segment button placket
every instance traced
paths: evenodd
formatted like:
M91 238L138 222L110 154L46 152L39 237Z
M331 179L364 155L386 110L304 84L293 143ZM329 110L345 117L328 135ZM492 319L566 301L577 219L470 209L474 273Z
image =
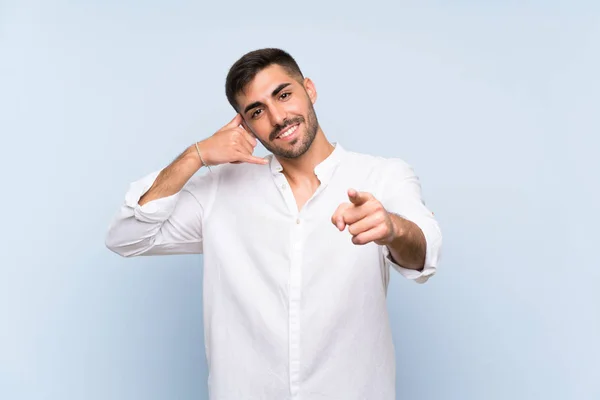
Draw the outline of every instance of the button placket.
M300 217L297 214L292 223L293 223L291 234L291 256L289 313L289 366L290 388L292 399L296 399L299 391L300 367L300 358L301 354L300 343L301 332L300 315L300 308L302 280L302 255L301 251L302 245L302 226Z
M296 215L298 212L297 205L295 199L287 181L284 175L280 173L273 175L275 185L281 194L289 210L292 215Z

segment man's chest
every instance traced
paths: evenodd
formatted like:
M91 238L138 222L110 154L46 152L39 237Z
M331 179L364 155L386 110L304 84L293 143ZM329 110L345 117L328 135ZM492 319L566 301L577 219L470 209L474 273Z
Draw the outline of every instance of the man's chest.
M202 230L206 239L219 246L263 258L272 259L276 263L301 257L304 262L326 260L330 257L352 260L369 259L376 255L375 246L358 246L353 244L348 229L340 232L332 222L331 218L340 204L349 202L347 190L352 187L362 190L377 190L364 180L341 177L318 187L314 193L295 193L285 179L233 186L228 187L218 195ZM304 204L298 208L299 202Z
M220 193L203 226L206 267L210 269L217 266L221 287L236 288L243 292L250 287L253 294L258 287L276 297L288 298L295 286L301 292L307 310L320 310L321 302L331 300L332 308L340 298L347 302L351 293L355 296L366 296L384 287L381 266L381 250L374 242L364 245L355 245L347 228L342 232L332 223L331 218L340 204L347 201L348 182L331 181L325 186L321 186L299 211L290 186L262 185L243 185L235 187L236 193ZM354 186L364 190L366 184ZM227 292L238 292L232 289Z

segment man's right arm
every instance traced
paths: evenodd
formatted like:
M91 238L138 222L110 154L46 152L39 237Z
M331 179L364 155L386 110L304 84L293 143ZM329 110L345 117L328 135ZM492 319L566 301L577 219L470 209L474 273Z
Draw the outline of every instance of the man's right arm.
M131 184L124 203L111 224L105 242L107 247L114 252L126 257L141 255L202 253L202 220L206 203L210 201L215 191L216 174L210 173L190 179L203 165L195 145L191 145L167 167ZM197 144L204 161L209 165L217 165L232 162L247 162L265 165L266 160L252 155L257 141L241 127L241 117L237 114L234 119L210 137Z
M201 166L198 155L191 152L193 146L191 146L167 167L158 172L154 172L131 184L125 196L125 200L111 224L106 237L106 246L112 251L124 257L143 255L202 253L202 222L204 210L203 206L207 201L213 188L212 175L207 174L190 179Z

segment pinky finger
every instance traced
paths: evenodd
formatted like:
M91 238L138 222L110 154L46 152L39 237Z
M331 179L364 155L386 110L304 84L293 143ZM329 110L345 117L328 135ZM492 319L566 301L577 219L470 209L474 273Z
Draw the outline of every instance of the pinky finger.
M262 165L266 165L269 162L268 159L258 157L254 156L247 156L244 160L245 162L250 163Z

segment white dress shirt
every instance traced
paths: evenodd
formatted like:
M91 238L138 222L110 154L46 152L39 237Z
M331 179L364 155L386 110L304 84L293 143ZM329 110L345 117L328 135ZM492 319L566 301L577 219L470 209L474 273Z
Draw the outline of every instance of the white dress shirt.
M158 171L130 185L123 205L110 227L105 243L111 250L123 256L194 253L204 254L203 303L206 353L209 370L208 385L210 398L214 400L299 400L340 399L395 400L395 355L386 303L390 266L407 278L423 284L436 271L442 240L438 224L422 200L419 179L405 161L349 152L337 143L332 154L314 169L321 185L300 211L278 160L269 154L269 165L228 164L212 167L212 172L202 170L192 177L179 193L141 205L137 201L152 186ZM427 243L425 267L422 271L405 269L390 260L387 248L376 244L354 245L347 228L341 233L330 221L339 204L349 201L346 193L349 188L370 192L390 211L412 221L422 229Z

